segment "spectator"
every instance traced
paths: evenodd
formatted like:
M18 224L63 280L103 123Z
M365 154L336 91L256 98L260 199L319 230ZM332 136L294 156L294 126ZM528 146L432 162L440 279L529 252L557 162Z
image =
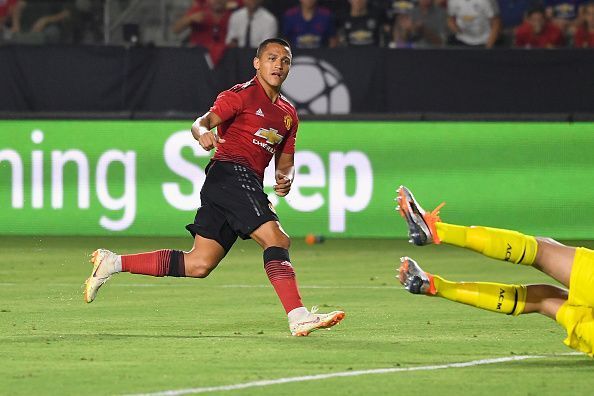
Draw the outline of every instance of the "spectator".
M318 5L321 7L326 8L332 11L335 21L343 20L349 13L350 9L350 4L351 0L318 0Z
M503 42L506 46L512 46L515 33L515 29L523 23L526 11L538 0L498 0L498 4L499 8L502 27L502 32L501 34Z
M447 31L447 15L444 9L438 6L431 0L419 0L417 5L413 9L411 13L412 23L416 38L415 47L437 47L442 46L445 42Z
M389 44L389 48L412 48L416 39L416 33L411 14L414 6L412 2L408 1L399 1L396 6L392 9L393 15L393 22L391 42Z
M231 15L229 22L229 27L226 41L227 45L242 47L257 48L261 42L266 39L276 37L278 29L276 18L267 10L261 6L263 0L244 0L244 7L237 10Z
M583 17L583 21L577 28L576 33L574 37L574 46L577 48L594 48L594 2L589 2L584 6Z
M303 49L308 48L336 47L337 41L334 17L330 10L317 6L317 0L300 0L300 6L289 9L284 15L283 22L283 34L288 40L293 48Z
M217 65L223 57L226 48L225 41L227 34L228 24L231 13L228 9L225 0L206 0L205 4L201 5L202 0L195 0L193 4L188 10L185 15L176 21L173 27L174 33L178 34L189 28L191 30L189 41L190 46L200 46L204 47L208 50L213 65Z
M65 30L66 32L65 36L66 40L75 43L84 43L89 44L101 42L102 36L102 31L101 27L102 19L99 17L102 15L103 7L102 0L76 0L72 2L67 2L64 8L68 13Z
M559 27L564 35L574 35L578 26L582 21L581 15L583 10L582 4L585 3L585 0L545 0L546 10L546 17L550 19L557 27Z
M244 1L240 0L226 0L225 2L225 6L228 10L232 11L235 10L243 5ZM201 6L207 6L208 0L194 0L194 5Z
M515 47L526 48L556 48L564 45L564 38L561 30L557 26L547 19L545 13L545 9L541 6L537 6L528 10L525 22L516 30L515 43Z
M21 0L0 0L0 41L2 41L3 37L9 38L13 33L17 33L20 31L21 27L20 23L21 21L20 15L23 4Z
M70 13L63 3L59 2L37 1L23 1L19 10L18 21L18 28L13 30L11 40L16 43L36 44L55 43L63 42L67 41L68 37L65 23L70 16Z
M268 10L276 17L277 21L281 22L284 14L288 9L298 5L298 0L263 0L263 6Z
M350 13L340 21L339 36L341 44L349 46L379 46L380 42L380 34L381 22L379 16L369 10L367 0L350 0Z
M448 0L448 26L453 34L447 42L451 45L460 45L474 47L483 46L486 48L492 48L497 40L501 29L501 25L498 6L495 0Z

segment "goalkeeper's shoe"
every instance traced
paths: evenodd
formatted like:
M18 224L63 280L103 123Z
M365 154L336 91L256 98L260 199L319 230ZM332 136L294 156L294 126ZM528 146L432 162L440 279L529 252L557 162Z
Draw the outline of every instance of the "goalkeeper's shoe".
M419 204L414 197L411 191L406 186L400 186L397 190L397 197L398 205L397 209L406 221L408 226L409 242L419 246L427 245L432 243L436 244L440 243L435 224L436 222L440 222L439 211L445 203L440 204L437 208L430 212L425 211Z
M398 270L398 278L400 282L410 293L415 294L435 295L437 292L434 285L433 277L431 274L424 272L414 260L408 257L400 257L401 264Z
M312 310L302 317L290 323L290 331L293 336L307 336L312 332L319 329L328 329L340 323L344 318L346 314L342 311L335 311L325 314L317 313L317 307L313 307Z
M102 249L97 249L92 253L90 261L93 265L93 269L90 277L85 281L84 300L85 302L90 303L94 300L99 289L111 276L113 274L117 272L116 267L118 256L114 253L108 250Z

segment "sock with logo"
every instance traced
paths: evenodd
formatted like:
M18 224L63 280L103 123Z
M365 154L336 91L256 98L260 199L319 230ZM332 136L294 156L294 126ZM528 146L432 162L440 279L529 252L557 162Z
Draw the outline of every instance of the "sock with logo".
M486 282L454 282L448 281L441 277L436 275L430 275L432 286L436 291L436 295L449 300L491 311L516 316L520 314L524 311L526 300L526 285L514 285Z
M265 271L281 302L287 314L297 308L303 307L297 284L295 273L291 264L288 250L280 247L269 247L263 252L264 265Z
M182 251L167 249L144 253L127 255L121 255L122 271L126 272L149 275L160 277L166 276L185 277L184 255Z
M525 235L515 231L478 226L473 226L469 227L437 222L436 225L438 236L441 242L470 249L492 258L508 261L518 264L532 265L536 257L537 249L537 241L533 236Z

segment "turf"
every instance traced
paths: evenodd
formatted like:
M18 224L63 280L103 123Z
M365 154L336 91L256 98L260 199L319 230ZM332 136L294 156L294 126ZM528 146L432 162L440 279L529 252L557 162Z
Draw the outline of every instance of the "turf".
M307 337L291 338L283 311L263 271L260 250L253 242L239 242L208 279L155 278L128 274L117 275L104 286L94 304L83 304L81 284L91 269L87 256L95 247L107 247L122 254L164 248L187 249L189 240L168 238L0 238L0 394L20 395L43 394L128 394L235 384L278 378L380 368L413 367L519 355L548 355L544 358L472 367L425 371L399 372L274 385L226 392L232 394L277 395L281 394L374 395L409 393L438 394L591 394L594 360L587 357L560 355L572 351L561 343L565 331L553 321L535 314L517 318L490 313L436 298L409 295L393 279L399 256L410 255L428 270L453 280L497 281L511 283L551 281L533 269L487 259L474 253L445 246L413 247L403 241L381 240L331 240L313 247L296 240L291 252L306 305L319 305L321 311L343 309L348 313L343 323L330 331L318 331Z

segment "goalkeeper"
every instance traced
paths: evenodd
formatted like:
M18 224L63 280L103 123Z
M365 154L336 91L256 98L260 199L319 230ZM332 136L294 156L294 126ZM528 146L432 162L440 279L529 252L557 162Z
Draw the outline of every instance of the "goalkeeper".
M398 276L400 281L410 293L440 297L495 312L516 316L522 314L539 313L557 321L567 331L566 345L594 357L594 250L567 246L549 238L535 237L508 230L474 226L468 227L441 222L438 215L440 207L431 212L426 212L418 203L409 189L402 185L398 190L399 211L408 224L408 232L412 243L418 246L444 243L469 249L489 257L517 264L532 266L563 284L565 288L544 284L517 285L486 282L451 282L437 275L424 272L416 262L408 257L402 257Z

